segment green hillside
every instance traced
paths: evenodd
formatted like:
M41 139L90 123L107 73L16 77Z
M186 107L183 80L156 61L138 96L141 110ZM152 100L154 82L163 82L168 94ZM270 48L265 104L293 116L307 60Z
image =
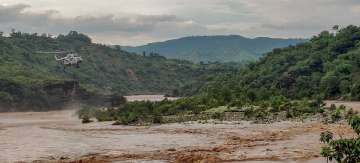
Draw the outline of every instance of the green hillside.
M219 105L228 104L242 104L258 102L270 100L276 97L295 99L312 98L360 100L360 27L354 26L349 26L334 33L326 31L314 37L308 42L280 49L274 49L272 52L268 53L258 61L250 64L238 72L219 77L211 82L200 94L208 98L218 102Z
M266 123L279 118L282 114L284 119L298 117L304 117L320 113L324 117L330 116L331 121L335 122L341 118L341 113L335 105L325 110L323 100L324 99L360 100L360 27L354 26L349 26L333 33L325 31L306 42L297 45L279 49L274 49L272 52L268 53L258 61L249 64L236 71L229 71L223 74L207 78L206 82L197 80L204 85L196 84L192 84L199 86L194 96L182 98L175 101L170 101L166 100L159 102L133 102L123 106L119 109L101 112L97 116L99 120L105 119L118 120L121 124L137 123L147 119L160 123L162 122L158 117L169 115L195 115L210 112L214 113L211 118L217 119L221 119L221 110L225 110L228 112L242 112L246 118L253 120L259 120ZM350 110L348 115L352 116L353 112Z
M285 47L289 45L293 45L307 41L303 39L282 39L261 37L252 39L236 35L230 35L228 36L198 36L188 37L160 42L151 43L146 45L135 47L124 47L124 49L129 51L138 53L138 54L155 52L169 58L183 59L195 62L238 62L253 61L257 59L265 53L270 51L274 48L278 48Z
M47 108L53 106L55 102L67 99L66 89L70 89L74 86L78 85L76 81L80 82L78 94L90 96L90 95L127 94L152 94L157 93L161 94L170 93L186 84L210 74L225 71L226 67L222 65L218 64L197 65L190 62L165 58L156 54L145 56L136 55L123 51L119 48L111 48L107 46L98 44L94 44L88 36L75 32L71 32L67 35L60 35L56 37L52 37L45 35L30 34L18 32L13 32L10 37L0 36L0 104L6 108L13 108L32 109ZM77 52L82 56L84 60L79 69L71 68L62 69L64 67L55 61L53 54L48 54L38 53L38 51L61 51L64 50L73 50Z

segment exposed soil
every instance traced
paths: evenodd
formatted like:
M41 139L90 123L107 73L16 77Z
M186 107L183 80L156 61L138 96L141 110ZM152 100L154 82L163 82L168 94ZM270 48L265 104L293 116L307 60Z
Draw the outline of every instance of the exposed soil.
M326 162L319 154L322 145L319 141L319 136L322 131L329 130L344 137L353 135L352 130L345 124L323 124L319 122L299 122L287 121L268 124L253 124L249 122L218 124L212 123L202 124L196 123L170 124L151 126L112 126L111 122L83 124L77 118L72 110L37 113L33 112L23 113L0 113L0 162L14 162L18 161L33 162L99 162L152 162L183 162L187 163L198 162L210 163L214 162L260 162L264 163L271 162Z

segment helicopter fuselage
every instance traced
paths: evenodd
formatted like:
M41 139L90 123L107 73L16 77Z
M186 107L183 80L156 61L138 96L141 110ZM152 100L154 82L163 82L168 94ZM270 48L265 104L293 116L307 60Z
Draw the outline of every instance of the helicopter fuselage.
M66 66L70 66L75 65L78 67L79 67L79 65L82 61L82 57L75 55L77 54L71 53L69 55L68 53L65 57L59 58L55 55L55 59L62 64Z

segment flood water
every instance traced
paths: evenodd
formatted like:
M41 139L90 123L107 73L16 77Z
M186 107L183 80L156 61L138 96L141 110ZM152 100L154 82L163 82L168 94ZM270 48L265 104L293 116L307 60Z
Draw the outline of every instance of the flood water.
M338 124L331 124L327 125L316 122L279 122L271 124L253 124L249 122L229 123L194 123L171 124L151 126L112 126L110 122L96 122L88 124L82 124L75 114L75 110L66 110L62 111L14 113L0 113L0 163L23 161L29 162L37 160L47 161L60 160L75 160L90 154L97 155L107 155L107 162L119 162L124 161L137 162L153 160L157 162L173 162L175 158L197 157L205 154L204 159L211 159L216 156L224 160L234 160L234 162L326 162L319 154L322 145L319 141L319 134L327 129L340 134L345 134L351 131L346 125ZM117 157L126 154L135 154L131 157Z
M146 129L149 127L131 127L121 126L123 127L112 126L111 123L103 123L81 124L79 120L74 116L74 111L69 110L65 111L58 111L42 113L0 113L0 162L29 161L44 159L67 157L71 158L78 157L91 153L114 152L148 151L155 150L170 146L186 146L197 145L201 146L201 142L205 141L206 137L194 137L188 134L171 134L159 133Z

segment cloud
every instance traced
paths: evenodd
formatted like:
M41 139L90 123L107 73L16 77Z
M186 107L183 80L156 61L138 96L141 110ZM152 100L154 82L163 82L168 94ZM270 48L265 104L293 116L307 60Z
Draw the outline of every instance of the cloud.
M115 39L121 43L133 43L125 41L124 37L130 37L140 39L138 40L131 40L141 43L146 43L141 41L141 36L148 38L153 37L153 39L159 39L173 36L174 37L185 34L199 33L202 31L206 31L206 28L190 20L181 19L174 15L151 15L129 14L121 16L108 15L96 16L90 16L62 17L58 11L50 10L43 12L30 12L26 10L32 6L21 4L6 6L0 4L0 22L1 20L0 28L10 30L12 27L22 31L33 32L43 32L56 34L61 33L65 33L71 30L76 30L90 35L95 38L99 38L107 43L117 43L107 39L106 36L112 36L113 40L115 35L123 40Z
M360 1L356 0L303 0L299 1L295 0L240 0L236 1L223 1L223 3L233 7L234 9L238 8L240 13L245 7L247 14L242 16L242 18L238 18L238 21L228 22L224 22L208 25L212 29L224 33L224 31L236 33L254 37L257 36L284 37L310 37L319 33L323 30L330 29L333 25L338 24L344 27L351 24L358 25L360 24L358 20L360 19Z
M43 32L55 34L66 33L71 30L76 30L88 34L97 42L119 44L139 44L192 35L204 35L237 34L252 37L263 36L288 38L293 37L310 37L337 24L344 26L352 24L359 25L360 15L360 0L354 0L194 0L104 0L100 1L76 0L0 0L10 5L0 7L0 30L7 31L13 28L28 32Z
M296 35L312 35L318 33L322 30L330 29L333 25L338 24L344 26L351 24L357 25L359 21L354 21L360 18L360 14L355 14L350 10L356 5L360 5L360 1L354 0L344 0L340 1L336 0L304 0L300 1L290 0L247 0L243 3L247 3L257 16L261 23L256 27L266 30L272 30L275 32L283 31L285 33L292 32Z

